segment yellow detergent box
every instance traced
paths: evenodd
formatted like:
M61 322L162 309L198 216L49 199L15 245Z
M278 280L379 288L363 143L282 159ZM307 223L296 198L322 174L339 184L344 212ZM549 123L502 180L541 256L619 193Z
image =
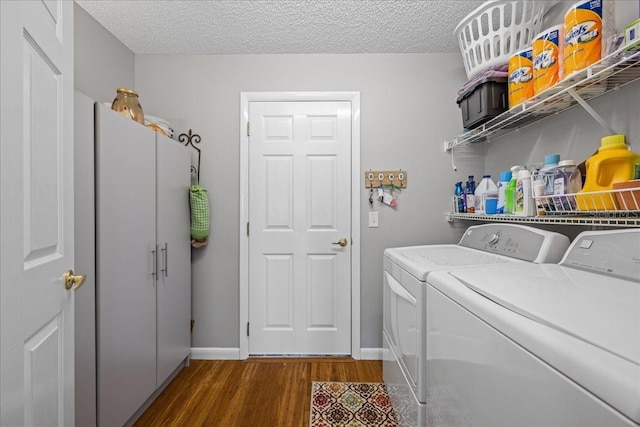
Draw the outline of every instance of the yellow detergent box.
M561 25L557 25L542 32L535 37L532 44L533 58L533 86L534 94L536 95L553 86L562 79L564 71L561 67L562 56L562 35L565 28Z
M508 65L508 90L509 108L512 108L533 97L533 53L532 48L527 48L515 53L510 57Z
M602 20L603 14L602 0L589 0L580 2L571 6L565 15L564 26L565 33L564 40L564 75L568 76L601 60L602 38L603 24Z
M636 19L636 20L627 25L625 29L625 49L629 50L640 47L640 19Z

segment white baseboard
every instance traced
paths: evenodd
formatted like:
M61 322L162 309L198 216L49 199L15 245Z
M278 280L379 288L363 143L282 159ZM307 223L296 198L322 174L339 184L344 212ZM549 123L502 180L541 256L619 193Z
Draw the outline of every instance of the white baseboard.
M239 348L207 348L198 347L194 348L191 348L191 360L240 360L240 352Z
M240 352L239 348L210 348L196 347L191 349L191 360L240 360ZM383 348L362 348L360 354L360 360L383 360Z
M383 360L383 349L381 348L361 348L361 352L360 357L361 360Z

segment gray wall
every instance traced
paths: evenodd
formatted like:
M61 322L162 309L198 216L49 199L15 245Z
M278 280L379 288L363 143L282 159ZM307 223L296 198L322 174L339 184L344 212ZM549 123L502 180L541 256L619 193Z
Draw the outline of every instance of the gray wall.
M113 102L118 87L134 88L134 54L83 9L79 5L74 3L74 57L75 89L80 92L100 102Z
M578 164L596 152L600 144L600 139L608 134L583 108L578 106L557 116L552 116L529 126L495 140L487 146L486 170L494 176L503 170L507 170L513 165L520 164L531 165L542 162L545 154L559 154L562 159L574 159ZM619 90L610 92L588 103L617 133L625 134L633 150L640 153L640 123L637 105L640 101L640 81L625 86Z
M460 56L456 54L322 55L136 56L136 84L145 113L168 119L177 132L185 132L190 128L202 137L201 184L208 188L212 212L212 236L208 247L193 251L193 347L237 348L239 344L239 163L240 91L361 91L361 176L368 169L402 169L408 171L408 188L400 193L397 210L375 203L374 209L380 212L380 229L368 229L368 192L362 183L361 199L361 348L380 348L382 325L382 253L385 247L423 243L454 242L460 237L460 227L446 223L443 212L449 209L455 181L463 178L463 172L453 172L449 155L443 152L443 142L461 131L460 113L455 101L455 91L466 80ZM481 173L484 166L483 147L469 147L456 152L456 162L460 171Z

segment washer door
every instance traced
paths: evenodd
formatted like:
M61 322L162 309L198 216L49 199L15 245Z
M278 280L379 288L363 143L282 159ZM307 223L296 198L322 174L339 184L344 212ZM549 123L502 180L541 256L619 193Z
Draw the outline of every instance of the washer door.
M418 351L419 329L417 323L418 312L417 299L395 279L392 275L385 271L384 276L384 327L393 349L400 358L402 368L414 389L417 385L418 373Z

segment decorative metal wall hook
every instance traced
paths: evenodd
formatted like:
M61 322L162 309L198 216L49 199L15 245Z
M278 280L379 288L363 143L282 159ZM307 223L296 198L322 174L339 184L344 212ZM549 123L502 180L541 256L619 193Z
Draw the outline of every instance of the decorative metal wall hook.
M184 133L180 134L178 138L180 142L184 143L185 146L191 145L197 152L197 167L191 165L191 171L195 173L199 184L200 179L199 174L200 172L201 150L193 144L198 144L202 141L200 135L196 134L192 134L192 130L190 128L187 135Z

